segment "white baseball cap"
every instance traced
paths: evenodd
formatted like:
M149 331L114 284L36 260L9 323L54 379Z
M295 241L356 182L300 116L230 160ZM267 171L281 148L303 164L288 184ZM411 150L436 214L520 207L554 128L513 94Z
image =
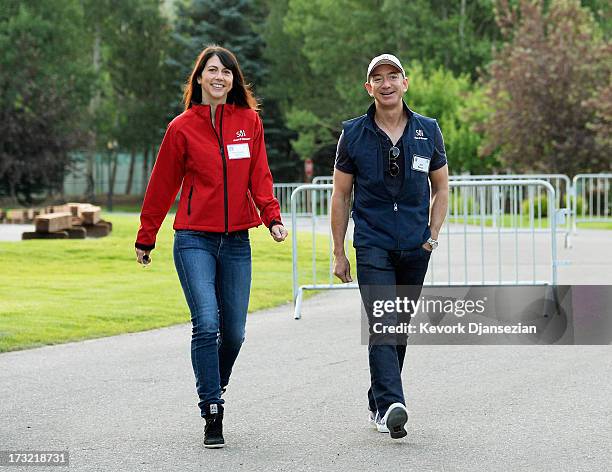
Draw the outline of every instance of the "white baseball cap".
M384 64L388 64L393 66L400 70L403 76L406 76L404 69L401 64L401 63L397 57L391 54L383 54L373 58L368 66L366 80L369 80L372 70L378 66Z

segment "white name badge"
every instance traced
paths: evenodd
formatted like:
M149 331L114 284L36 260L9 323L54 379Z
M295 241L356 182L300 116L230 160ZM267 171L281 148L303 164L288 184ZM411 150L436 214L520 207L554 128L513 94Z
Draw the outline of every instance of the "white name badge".
M415 169L414 170L427 173L429 171L430 159L422 156L414 155L413 154L412 169Z
M231 144L227 145L228 155L228 159L241 159L250 158L250 152L248 143L242 143L240 144Z

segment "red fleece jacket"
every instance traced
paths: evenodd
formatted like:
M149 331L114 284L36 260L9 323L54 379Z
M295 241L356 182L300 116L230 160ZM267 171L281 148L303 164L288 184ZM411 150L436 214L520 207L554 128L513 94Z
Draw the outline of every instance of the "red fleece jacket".
M211 117L211 108L207 105L195 105L177 117L169 124L163 140L147 187L140 218L141 223L136 240L136 247L147 250L155 248L156 235L182 184L181 196L173 228L227 233L257 226L263 223L268 226L281 223L280 207L273 195L273 182L267 159L262 121L256 111L229 104L217 106L214 128Z

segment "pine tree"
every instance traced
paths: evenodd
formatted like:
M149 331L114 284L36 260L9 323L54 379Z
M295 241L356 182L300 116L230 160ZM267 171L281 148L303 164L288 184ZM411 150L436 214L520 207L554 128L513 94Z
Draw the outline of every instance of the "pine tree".
M178 9L175 36L177 48L173 63L179 72L179 76L183 79L187 78L194 64L195 58L207 45L216 44L230 50L237 56L246 81L256 84L261 83L265 76L265 71L261 63L262 52L264 43L260 35L255 33L253 26L262 17L253 0L192 0L186 4L179 4Z
M268 67L263 55L265 44L257 26L263 24L267 11L263 4L254 0L192 0L186 3L178 5L175 33L176 50L171 62L176 71L177 89L185 83L193 67L195 58L207 45L216 44L230 50L236 55L245 78L246 83L250 84L263 105L262 113L269 161L272 171L285 167L291 152L289 141L291 134L286 127L277 103L273 100L262 99L258 94L258 90L263 90L265 82L268 78Z

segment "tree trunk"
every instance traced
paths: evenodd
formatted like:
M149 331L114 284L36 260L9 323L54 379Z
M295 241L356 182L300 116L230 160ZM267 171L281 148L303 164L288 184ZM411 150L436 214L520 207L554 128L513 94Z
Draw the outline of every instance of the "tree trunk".
M461 0L460 9L460 16L459 31L460 49L463 54L465 44L465 35L464 31L466 15L466 0Z
M9 178L8 181L9 189L9 193L10 199L12 206L16 206L18 205L18 201L16 193L16 188L15 181Z
M129 168L125 192L126 195L130 195L132 190L132 183L136 157L136 150L132 147L131 151Z
M113 198L117 167L118 155L114 150L109 157L109 171L108 194L108 199L107 203L108 211L113 211Z
M114 190L116 179L117 170L118 162L118 155L115 151L111 155L110 164L109 162L110 168L110 177L109 186L110 192L114 194Z
M95 160L95 152L93 147L94 145L90 143L91 148L87 151L86 164L86 183L85 196L88 201L93 201L95 194L94 164ZM92 141L96 142L95 141L95 136Z
M149 157L149 148L147 147L144 151L143 157L142 176L142 192L140 192L144 195L148 183L149 175L148 165Z
M92 202L95 198L95 183L94 172L96 141L96 133L92 130L90 134L90 138L89 149L87 153L86 182L87 182L85 194L87 199ZM92 55L92 61L94 73L98 76L101 66L101 36L100 25L96 23ZM99 89L97 89L89 104L89 113L93 120L99 105L101 97Z

